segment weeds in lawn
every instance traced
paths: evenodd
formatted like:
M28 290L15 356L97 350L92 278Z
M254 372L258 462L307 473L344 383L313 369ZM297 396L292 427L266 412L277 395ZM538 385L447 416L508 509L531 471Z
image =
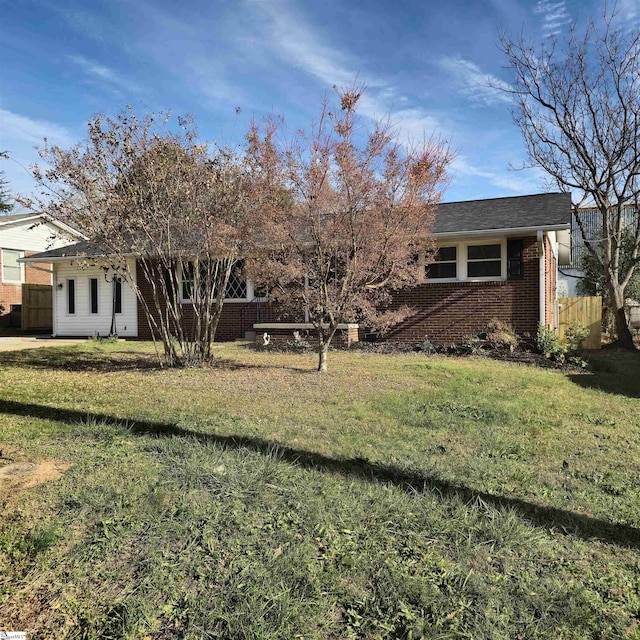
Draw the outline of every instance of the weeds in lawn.
M638 404L629 381L626 396L580 387L562 374L477 359L425 359L424 355L335 354L334 372L320 383L296 370L304 368L305 355L260 353L226 346L220 355L241 366L193 371L122 370L117 377L105 370L60 372L44 366L34 374L25 363L0 364L0 383L8 381L0 400L1 446L15 457L64 457L72 466L60 479L25 492L0 523L0 619L39 638L351 638L629 638L638 633L640 520ZM610 361L609 370L591 374L599 389L624 372ZM101 345L107 358L117 358L114 345Z

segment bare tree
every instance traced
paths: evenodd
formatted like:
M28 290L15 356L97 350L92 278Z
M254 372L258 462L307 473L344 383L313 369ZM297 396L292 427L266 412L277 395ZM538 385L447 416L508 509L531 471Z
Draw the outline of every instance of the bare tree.
M190 118L178 120L178 128L171 131L169 116L164 114L147 115L141 120L129 109L113 119L98 115L90 122L87 141L68 150L46 145L39 153L50 167L44 173L36 167L33 173L44 189L39 207L85 232L88 238L87 256L107 256L110 265L122 275L135 292L151 329L153 338L162 340L166 365L199 365L209 360L228 285L241 260L250 253L254 226L259 216L246 162L235 150L198 142L195 124Z
M590 236L577 214L577 220L585 246L602 268L608 293L614 309L618 346L630 349L634 348L624 308L625 292L639 263L640 245L640 216L629 226L623 209L630 205L637 206L640 194L640 32L615 28L616 11L606 11L601 27L591 20L581 34L573 26L565 42L554 39L537 49L521 37L515 41L503 34L500 38L512 77L512 90L515 100L513 116L524 137L531 166L538 166L545 170L559 189L577 194L574 213L585 203L592 203L600 212L601 234ZM625 238L629 232L633 237L629 261L623 259Z
M319 118L307 132L300 131L289 141L278 147L275 127L269 124L265 132L254 126L249 136L249 156L268 187L260 190L271 195L268 252L250 265L255 278L267 287L273 300L299 317L305 314L317 333L318 371L327 372L327 352L340 323L359 322L380 330L400 321L411 312L406 308L394 311L385 310L394 289L418 283L417 253L429 245L434 212L446 180L445 170L453 155L445 146L433 140L407 151L399 145L389 122L378 123L369 135L358 129L356 111L363 88L354 87L339 93L340 105L335 112L324 102Z
M9 213L13 210L13 205L10 194L8 181L6 180L4 171L0 169L0 215ZM7 158L8 156L6 152L0 151L0 159Z

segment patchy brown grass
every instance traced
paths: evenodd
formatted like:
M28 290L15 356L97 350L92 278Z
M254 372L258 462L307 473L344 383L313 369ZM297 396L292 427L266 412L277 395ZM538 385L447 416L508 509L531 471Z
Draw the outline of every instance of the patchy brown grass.
M0 469L5 469L0 486L15 487L0 524L0 620L28 629L34 638L203 638L205 633L222 638L461 638L614 638L637 635L640 531L640 381L637 354L594 357L594 371L575 374L480 358L427 357L421 354L331 353L329 375L316 374L314 354L262 353L233 345L215 345L216 365L202 369L165 370L155 366L149 344L118 344L34 351L0 359Z

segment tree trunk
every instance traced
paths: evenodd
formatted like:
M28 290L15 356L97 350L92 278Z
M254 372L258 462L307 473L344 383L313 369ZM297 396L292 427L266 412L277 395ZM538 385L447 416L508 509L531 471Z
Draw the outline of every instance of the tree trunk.
M614 314L617 338L614 344L621 348L632 350L635 349L631 332L628 323L624 307L624 292L614 286L611 292L611 298L613 305L612 313Z
M335 324L330 324L326 332L324 331L323 327L317 327L318 335L318 351L319 357L318 372L326 373L328 371L327 362L328 351L332 340L337 330L337 323Z
M322 336L320 336L318 350L319 358L318 371L324 373L328 372L327 359L328 352L329 346L329 342L325 342Z

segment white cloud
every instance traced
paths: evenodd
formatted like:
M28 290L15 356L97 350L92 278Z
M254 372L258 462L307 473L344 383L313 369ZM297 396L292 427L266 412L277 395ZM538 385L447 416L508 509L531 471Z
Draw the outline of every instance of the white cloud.
M247 0L251 7L259 12L262 26L260 39L255 40L256 45L264 48L282 61L313 77L323 85L329 87L342 87L351 85L354 81L362 82L367 88L359 103L361 114L375 120L389 116L392 122L402 132L403 140L419 140L441 127L437 119L423 108L414 104L391 82L361 70L362 62L342 51L304 21L303 17L292 12L290 3L285 0Z
M68 56L69 60L80 67L89 75L113 83L119 83L119 79L113 71L83 56L78 55Z
M550 0L538 0L533 10L534 14L541 16L542 22L542 31L545 38L554 37L561 34L564 29L571 24L572 20L567 9L565 0L554 1Z
M116 73L111 69L99 63L84 56L78 55L71 55L66 58L80 69L90 82L95 82L99 84L104 88L120 97L124 94L129 95L137 93L138 89L137 85Z
M450 75L456 84L458 91L472 102L478 104L482 104L486 106L494 106L500 104L510 103L512 98L508 91L510 86L495 76L483 72L474 62L458 57L443 57L439 62L440 67Z
M46 137L50 142L64 146L72 145L72 139L67 129L55 123L44 120L36 120L0 108L0 148L10 149L12 141L22 144L41 145Z
M55 144L65 148L72 146L76 140L70 131L65 127L51 121L35 119L0 108L0 150L9 152L10 161L1 161L0 168L5 172L11 192L15 194L28 194L35 189L36 184L29 172L29 167L35 163L41 162L35 147L43 146L45 137L50 144Z
M617 25L627 30L637 30L640 25L640 0L618 0L615 5L617 11L616 20Z
M451 164L451 171L455 180L456 175L460 176L479 177L487 180L495 186L512 192L516 194L534 193L540 191L542 186L544 175L540 170L534 170L532 175L514 175L513 171L498 172L489 168L475 166L462 155L458 155Z

